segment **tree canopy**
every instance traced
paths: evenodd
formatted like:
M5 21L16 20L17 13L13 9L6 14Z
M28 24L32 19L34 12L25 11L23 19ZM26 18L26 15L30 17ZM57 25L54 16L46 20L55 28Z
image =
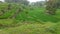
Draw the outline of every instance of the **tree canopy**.
M29 4L29 1L25 0L5 0L5 2L10 3L17 3L27 5Z
M46 8L48 14L56 14L56 10L60 7L60 0L49 0L46 5L47 5Z

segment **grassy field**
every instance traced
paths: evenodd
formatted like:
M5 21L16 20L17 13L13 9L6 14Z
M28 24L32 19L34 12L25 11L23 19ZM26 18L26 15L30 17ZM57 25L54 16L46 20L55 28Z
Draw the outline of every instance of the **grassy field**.
M0 34L60 34L60 10L59 8L56 12L56 15L49 15L45 14L45 8L36 8L36 7L32 9L28 8L30 9L26 8L22 11L22 12L17 15L16 19L8 19L10 18L6 19L0 19ZM15 4L14 6L16 6L16 7L10 10L11 11L6 13L2 16L0 16L0 18L7 18L9 16L13 15L16 10L14 10L18 8ZM6 6L5 5L5 7L6 7ZM0 9L1 9L1 8L0 7ZM16 22L17 22L17 23L16 24Z
M43 25L39 23L35 22L37 23L33 23L31 24L25 23L22 25L15 27L11 27L3 29L0 30L0 34L55 34L56 33L54 29L52 27L57 24L53 23L51 23L47 22L47 23ZM51 29L52 31L53 32L50 31Z

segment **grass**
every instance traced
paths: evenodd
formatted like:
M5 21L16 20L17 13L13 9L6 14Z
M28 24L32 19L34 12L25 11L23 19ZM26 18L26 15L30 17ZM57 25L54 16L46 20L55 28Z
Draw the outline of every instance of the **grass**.
M52 32L48 32L50 31L46 29L53 27L53 26L57 24L53 23L48 23L50 22L47 23L43 25L39 23L35 23L31 24L26 23L26 24L16 27L9 28L3 29L0 31L0 34L52 34Z
M18 15L16 19L19 20L23 20L30 21L34 21L41 22L39 21L45 22L49 21L50 22L56 23L60 21L60 20L59 16L60 18L59 13L60 15L59 11L60 10L58 10L56 15L48 15L44 13L45 11L45 9L43 8L36 8L32 10L28 10L28 14L25 13L27 12L23 12Z
M14 15L14 14L17 9L18 7L19 9L19 5L13 5L12 7L14 8L10 10L7 12L3 14L5 15L0 16L0 18L9 18L7 19L0 19L0 34L60 34L60 10L59 8L56 12L56 15L49 15L45 14L45 8L35 8L37 7L30 9L30 7L27 7L23 8L23 11L19 13L16 17L16 19L9 19L10 16ZM2 8L2 9L8 5L6 4L7 5L3 4L2 3L3 6L0 5L1 8L0 9ZM5 5L5 6L4 7L4 5Z

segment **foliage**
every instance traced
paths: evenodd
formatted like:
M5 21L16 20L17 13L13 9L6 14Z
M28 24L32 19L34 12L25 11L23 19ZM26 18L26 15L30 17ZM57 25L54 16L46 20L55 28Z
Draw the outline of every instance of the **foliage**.
M48 14L55 15L56 13L57 8L60 6L59 0L49 0L47 3L46 10Z
M1 11L3 8L4 12L3 10L4 13L0 16L0 34L57 34L55 33L60 34L60 10L59 8L56 12L56 15L46 15L45 12L45 8L41 7L29 6L27 6L23 4L19 4L11 3L12 4L8 3L4 3L0 4L0 12L3 12ZM15 17L16 18L11 18L11 17ZM12 9L7 9L10 8Z
M29 1L25 0L5 0L5 2L10 3L15 3L27 5L29 4Z
M32 2L31 5L33 6L40 7L44 7L45 5L45 1L39 1L35 2Z

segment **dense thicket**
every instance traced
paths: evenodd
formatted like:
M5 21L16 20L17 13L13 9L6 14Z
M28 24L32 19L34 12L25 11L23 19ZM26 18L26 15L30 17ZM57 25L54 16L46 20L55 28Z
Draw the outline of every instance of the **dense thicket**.
M60 0L49 0L47 3L46 9L48 14L55 15L56 13L57 8L59 8L60 6Z

